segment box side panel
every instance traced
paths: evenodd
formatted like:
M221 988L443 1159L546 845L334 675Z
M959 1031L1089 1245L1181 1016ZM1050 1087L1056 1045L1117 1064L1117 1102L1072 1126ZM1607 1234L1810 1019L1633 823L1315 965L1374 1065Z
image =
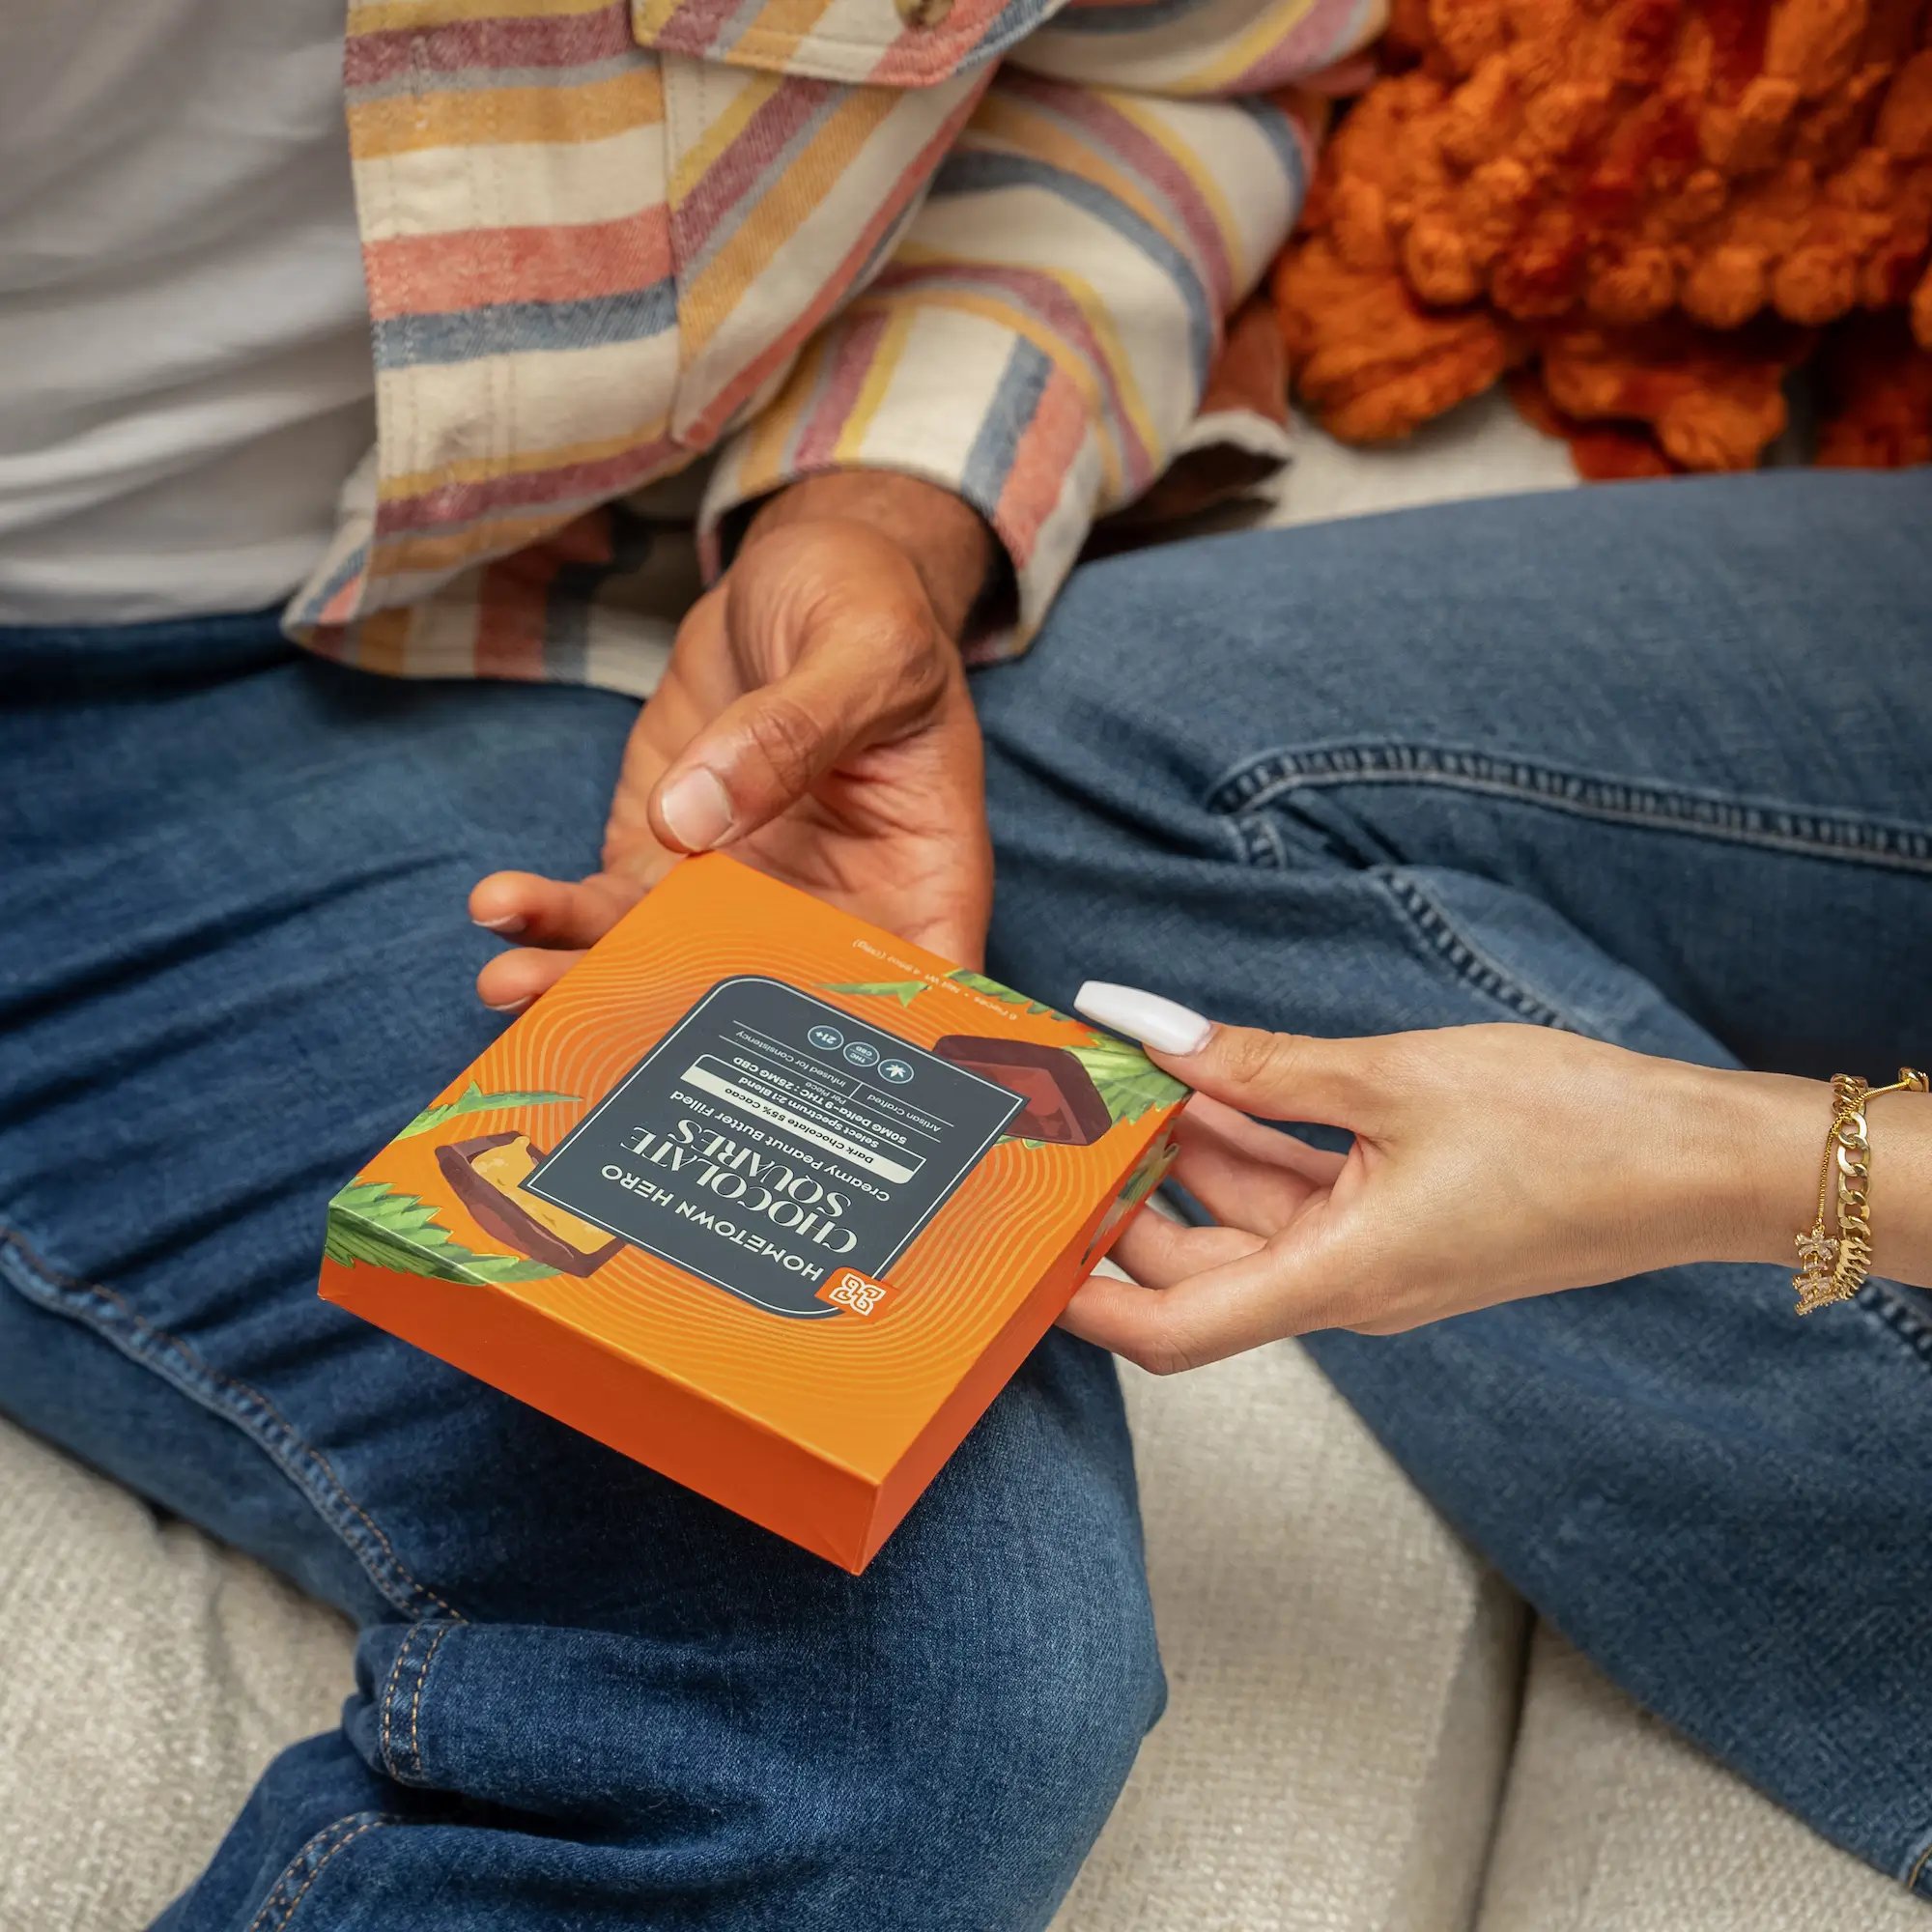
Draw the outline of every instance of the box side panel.
M877 1505L859 1567L870 1560L1069 1301L1145 1202L1173 1159L1167 1127L1179 1107L1163 1110L1119 1179L1116 1189L1043 1269L1039 1284L1015 1310L992 1345L974 1362L880 1486Z
M877 1500L874 1487L629 1357L608 1350L581 1332L491 1287L324 1262L321 1290L326 1298L794 1543L855 1573L863 1565Z

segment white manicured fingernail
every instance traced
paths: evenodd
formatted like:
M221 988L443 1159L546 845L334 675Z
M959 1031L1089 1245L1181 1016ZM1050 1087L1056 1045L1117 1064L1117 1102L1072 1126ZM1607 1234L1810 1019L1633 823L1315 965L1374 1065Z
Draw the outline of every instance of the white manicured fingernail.
M513 935L524 930L526 923L525 917L519 914L510 914L492 920L472 918L472 923L484 929L503 935Z
M489 1010L508 1016L520 1014L533 1003L534 994L504 1003L484 1002Z
M1134 1038L1161 1053L1190 1055L1204 1046L1212 1031L1212 1023L1201 1014L1174 1001L1144 990L1110 982L1089 981L1082 984L1073 1002L1077 1011L1097 1023Z
M673 837L688 853L710 850L729 833L735 817L731 801L723 783L712 770L701 766L676 779L664 792L659 803L660 813Z

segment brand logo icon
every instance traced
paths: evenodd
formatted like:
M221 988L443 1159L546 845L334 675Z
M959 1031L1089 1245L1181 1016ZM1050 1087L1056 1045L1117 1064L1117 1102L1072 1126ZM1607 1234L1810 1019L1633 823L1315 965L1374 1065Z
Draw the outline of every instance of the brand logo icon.
M817 1291L817 1298L844 1309L861 1317L870 1317L882 1311L895 1293L890 1285L853 1269L838 1269L828 1282Z

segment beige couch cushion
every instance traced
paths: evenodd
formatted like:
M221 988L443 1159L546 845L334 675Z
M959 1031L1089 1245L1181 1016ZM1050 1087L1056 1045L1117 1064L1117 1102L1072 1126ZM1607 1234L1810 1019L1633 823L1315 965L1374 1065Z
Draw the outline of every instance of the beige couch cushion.
M1511 493L1579 487L1566 445L1529 427L1499 391L1493 391L1429 424L1401 443L1355 448L1339 442L1296 418L1296 459L1276 486L1267 523L1278 527Z
M0 1421L0 1932L135 1932L197 1873L260 1770L282 1745L333 1724L350 1684L350 1629L342 1619L188 1526L164 1521L122 1489Z
M1827 1844L1635 1706L1547 1626L1537 1627L1522 1714L1478 1932L1925 1932L1926 1908L1881 1875Z
M1526 1623L1519 1601L1443 1527L1298 1347L1288 1344L1164 1381L1123 1369L1140 1469L1154 1605L1171 1693L1169 1713L1144 1747L1126 1791L1054 1928L1065 1932L1441 1932L1467 1924L1481 1877L1514 1722Z

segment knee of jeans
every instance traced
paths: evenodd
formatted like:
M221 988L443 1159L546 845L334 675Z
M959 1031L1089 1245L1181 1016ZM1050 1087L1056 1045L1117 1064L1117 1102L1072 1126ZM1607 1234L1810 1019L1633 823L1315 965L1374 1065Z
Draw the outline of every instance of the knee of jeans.
M1163 1700L1125 1432L1110 1362L1057 1335L1014 1380L865 1576L856 1579L697 1503L657 1517L654 1537L616 1539L604 1554L602 1593L563 1583L514 1620L442 1620L378 1626L363 1634L349 1735L369 1766L404 1785L551 1823L576 1843L622 1843L639 1855L639 1887L769 1879L780 1894L810 1870L858 1869L977 1895L980 1924L1030 1922L993 1891L1015 1883L1029 1900L1056 1897L1102 1823Z
M907 1605L895 1617L902 1627L922 1622L919 1601L937 1597L951 1609L909 1663L959 1718L958 1770L974 1765L1039 1776L1041 1803L1101 1795L1110 1805L1145 1735L1165 1707L1165 1690L1149 1594L1131 1450L1115 1364L1104 1352L1054 1330L980 1422L880 1560L892 1564L889 1585Z
M1015 1567L996 1581L964 1574L915 1596L893 1591L884 1614L829 1613L801 1624L753 1606L738 1622L648 1634L554 1627L441 1622L380 1627L364 1633L348 1735L369 1766L407 1787L412 1816L453 1802L452 1822L541 1828L586 1883L613 1889L639 1921L713 1890L808 1925L1042 1925L1103 1825L1162 1702L1163 1687L1144 1595L1090 1569L1045 1573ZM831 1909L858 1875L902 1904L872 1917ZM942 1897L951 1916L932 1918L903 1901Z
M944 1655L928 1653L912 1677L929 1688L919 1699L950 1726L948 1776L964 1790L994 1777L1009 1787L1005 1801L1043 1828L1096 1832L1131 1769L1142 1741L1164 1710L1166 1691L1143 1574L1136 1561L1132 1576L1081 1564L1011 1577L946 1638Z

